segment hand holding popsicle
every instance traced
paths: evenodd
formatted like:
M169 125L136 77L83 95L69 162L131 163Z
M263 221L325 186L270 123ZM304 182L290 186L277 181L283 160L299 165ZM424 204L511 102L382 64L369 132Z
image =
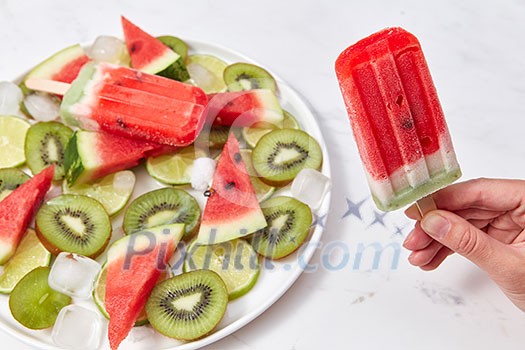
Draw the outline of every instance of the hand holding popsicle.
M424 270L432 270L438 267L448 255L456 252L475 263L493 279L516 306L525 312L525 181L512 180L478 179L452 185L435 193L434 198L440 210L432 211L421 217L414 205L406 211L407 216L418 221L414 229L405 240L404 246L413 251L409 258L410 262Z
M416 201L406 212L407 216L418 221L404 243L405 248L413 251L409 258L410 262L424 270L432 270L438 267L448 255L457 252L482 268L520 309L525 311L525 181L509 180L474 180L450 186L435 192L456 180L461 174L431 76L418 41L414 36L400 28L389 28L369 36L344 50L336 61L336 72L361 158L366 171L372 195L379 209L388 211Z

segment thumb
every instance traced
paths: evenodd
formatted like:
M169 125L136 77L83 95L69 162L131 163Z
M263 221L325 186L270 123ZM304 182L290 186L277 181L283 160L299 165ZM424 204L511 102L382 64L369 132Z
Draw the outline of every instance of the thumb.
M496 262L505 256L505 246L474 226L464 219L448 211L434 210L425 215L422 219L421 224L422 229L430 236L452 250L463 256L471 261L490 274L497 266Z

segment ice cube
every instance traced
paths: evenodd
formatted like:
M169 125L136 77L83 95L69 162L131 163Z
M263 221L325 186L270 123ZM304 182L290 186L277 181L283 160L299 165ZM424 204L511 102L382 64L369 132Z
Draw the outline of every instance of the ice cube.
M89 258L74 253L62 252L57 257L51 269L48 280L49 286L55 290L61 292L70 296L85 299L90 298L93 288L94 282L101 268L99 263Z
M129 61L129 57L127 49L125 43L121 40L115 37L109 36L98 36L91 47L87 50L87 54L96 62L105 62L122 65L127 65Z
M92 349L98 349L102 336L102 322L101 318L97 312L75 304L62 308L58 316L52 331L52 339L57 346L68 349L81 349L85 350Z
M308 205L314 210L318 209L322 202L325 196L329 191L331 187L331 183L330 179L318 171L313 169L306 168L301 170L292 182L291 189L292 196L304 203Z
M209 86L213 85L215 79L218 79L210 71L200 64L196 63L191 63L187 65L187 69L193 81L199 86Z
M59 109L60 101L55 96L45 93L35 93L27 96L24 100L24 104L27 110L35 120L44 122L49 121L56 120L59 116Z
M132 329L128 338L131 343L139 343L145 340L146 339L154 337L155 333L155 331L150 327L146 325L147 326L135 327Z
M199 191L203 191L207 189L212 180L215 170L216 164L215 160L207 157L201 157L194 160L191 171L191 187Z
M23 99L23 94L20 88L15 84L11 82L6 81L2 81L0 84L0 115L18 115L20 112L19 108L20 104Z

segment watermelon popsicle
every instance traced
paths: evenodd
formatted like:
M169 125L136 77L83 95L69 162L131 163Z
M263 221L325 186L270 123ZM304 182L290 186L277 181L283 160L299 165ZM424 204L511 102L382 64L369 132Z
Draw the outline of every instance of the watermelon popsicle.
M174 146L184 146L193 142L201 130L206 116L207 97L202 89L170 79L145 73L125 67L104 63L87 63L71 85L51 81L29 80L25 83L32 89L64 94L60 110L60 114L65 123L88 130L103 131L117 135Z
M354 135L367 176L372 195L378 208L385 211L394 210L413 202L430 204L431 210L433 202L427 196L433 192L451 183L461 176L460 169L433 81L417 37L400 28L387 28L360 41L344 50L336 60L335 69ZM420 208L421 212L428 211Z

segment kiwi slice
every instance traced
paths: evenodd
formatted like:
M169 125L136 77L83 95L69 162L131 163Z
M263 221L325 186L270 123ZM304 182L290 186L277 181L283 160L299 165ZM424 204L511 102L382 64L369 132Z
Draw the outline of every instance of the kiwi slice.
M54 198L43 205L39 210L36 217L36 230L39 237L44 245L51 253L56 254L62 251L74 253L94 258L102 253L109 241L111 232L111 223L108 215L101 204L96 200L86 196L80 195L65 194Z
M53 326L61 309L71 303L71 297L51 289L48 283L48 278L50 271L50 267L39 267L26 274L17 284L10 295L9 302L9 308L14 318L20 323L26 327L32 329L44 329Z
M29 180L29 176L21 170L17 168L5 168L0 170L0 202L8 195L22 184L28 180Z
M55 164L55 169L54 180L62 180L65 174L64 165L64 151L68 142L73 135L73 131L68 127L58 122L50 121L52 122L40 122L35 124L30 127L27 133L25 143L25 150L26 162L32 173L36 174L50 165Z
M183 239L189 238L197 231L200 219L200 208L196 200L184 190L175 188L163 188L143 194L132 202L125 213L123 224L123 228L126 234L131 234L145 229L167 224L180 223L185 223L185 232Z
M183 62L186 63L188 54L188 46L184 41L177 37L167 35L165 36L161 36L157 37L157 39L170 48L182 57Z
M229 134L231 128L227 126L215 125L210 126L205 126L199 135L195 143L199 148L204 149L222 149L228 138Z
M203 129L199 135L195 143L200 149L222 150L224 146L228 139L230 132L232 132L238 137L240 136L241 130L240 128L235 128L228 126L224 126L216 124L210 125L205 125Z
M291 197L282 196L272 198L262 203L262 210L268 225L263 229L255 233L252 238L252 247L261 255L271 259L280 259L292 253L302 244L309 232L309 229L312 223L312 216L310 208L305 204Z
M255 170L261 177L264 182L274 186L282 186L292 181L295 177L302 169L306 168L319 169L322 163L322 151L317 141L305 132L301 130L289 129L279 129L270 132L262 137L257 143L252 153L252 159Z
M261 137L274 130L278 128L245 127L242 127L242 135L246 143L249 147L254 148ZM283 122L282 129L300 129L300 125L292 114L285 110L283 110Z
M146 304L146 314L151 325L160 333L169 337L184 340L192 340L200 338L211 332L220 321L224 315L228 301L228 292L225 284L218 274L210 270L196 270L173 277L157 285L153 290Z
M245 63L235 63L226 67L223 74L223 78L227 86L229 91L238 91L258 89L268 89L275 93L277 90L277 85L275 80L269 72L262 68L253 64Z

